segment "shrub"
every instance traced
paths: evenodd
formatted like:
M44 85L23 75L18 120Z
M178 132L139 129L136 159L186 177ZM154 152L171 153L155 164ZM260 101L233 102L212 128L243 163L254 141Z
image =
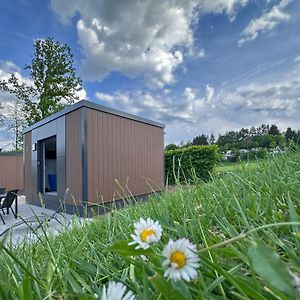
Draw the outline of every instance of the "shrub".
M231 156L227 158L227 161L230 162L235 163L233 162L238 162L239 160L239 156L237 155L233 155L235 156Z
M242 153L240 156L241 161L244 161L255 160L256 156L256 152L252 151L247 153Z
M220 154L218 152L218 146L214 145L206 146L192 146L187 148L179 149L175 150L165 151L165 178L169 184L174 184L176 181L181 182L188 182L196 180L194 179L208 180L211 172L213 172L214 167L220 158Z
M258 159L262 159L266 158L268 153L267 150L262 148L263 149L259 149L256 154L256 156Z

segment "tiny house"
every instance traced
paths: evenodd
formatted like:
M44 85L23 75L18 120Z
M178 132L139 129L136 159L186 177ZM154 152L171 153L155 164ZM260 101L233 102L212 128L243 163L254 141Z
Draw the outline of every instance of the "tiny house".
M24 175L25 195L28 203L40 205L41 200L47 208L56 209L63 204L67 212L73 212L79 208L87 208L96 207L105 203L116 202L128 197L140 198L155 191L162 191L164 184L164 128L163 124L105 107L92 102L83 100L52 115L25 129L24 134Z

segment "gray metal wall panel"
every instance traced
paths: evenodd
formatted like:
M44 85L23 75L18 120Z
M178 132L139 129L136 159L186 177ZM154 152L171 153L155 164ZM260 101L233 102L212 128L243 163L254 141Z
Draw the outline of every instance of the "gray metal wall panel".
M57 131L57 121L58 119L55 120L46 124L42 126L37 128L37 139L40 140L50 137L54 135L56 135Z
M31 160L32 193L32 197L34 202L40 201L39 196L39 192L38 188L39 184L38 172L39 164L38 149L38 145L39 141L46 139L53 136L56 136L57 166L57 196L44 195L48 199L52 199L52 201L59 201L58 198L63 198L65 193L66 188L65 147L65 116L63 116L48 123L47 123L42 126L32 130L32 144L36 143L36 151L31 150Z
M57 144L57 157L65 157L65 116L61 116L63 117L58 118L56 122L56 126L57 138L56 142Z

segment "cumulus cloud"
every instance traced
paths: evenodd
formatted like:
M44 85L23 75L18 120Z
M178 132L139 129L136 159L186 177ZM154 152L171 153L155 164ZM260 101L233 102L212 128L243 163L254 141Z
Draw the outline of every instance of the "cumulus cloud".
M180 95L175 96L171 93L157 92L144 92L140 91L128 92L123 92L119 91L111 94L96 92L96 98L107 105L135 114L139 115L162 122L166 124L166 142L178 142L189 139L200 133L212 133L216 134L231 130L263 123L276 123L284 129L288 126L299 128L300 124L299 116L300 110L300 63L284 75L282 79L275 82L257 83L253 83L245 85L232 89L223 89L218 91L208 83L205 90L201 91L187 86Z
M123 110L129 113L140 115L148 118L166 123L174 123L178 122L190 124L196 123L201 115L204 116L205 112L203 108L208 105L213 94L213 88L208 85L204 96L199 98L198 91L189 87L185 88L181 96L175 99L170 96L166 96L166 93L145 92L138 90L130 92L122 92L118 91L111 94L98 92L94 95L97 99L109 106Z
M77 29L79 41L84 57L82 61L81 68L84 79L93 81L101 80L114 71L120 72L132 78L142 75L150 86L161 88L165 85L174 83L176 80L174 72L183 61L186 53L194 53L194 40L193 35L194 25L201 12L226 13L232 17L237 7L246 4L249 0L174 0L152 0L116 1L104 0L100 1L92 0L51 0L51 7L59 16L62 22L69 23L74 16L78 16ZM203 56L205 52L198 51L199 55Z
M200 10L204 13L223 13L225 12L229 17L230 22L235 20L237 8L240 6L242 7L246 5L249 1L250 0L213 0L215 1L209 0L200 0L202 1L198 1Z
M28 85L33 86L33 82L31 78L23 76L21 72L21 68L11 61L3 61L1 62L0 63L0 80L7 80L10 78L11 74L13 74L18 78L20 83L24 83ZM4 92L0 92L0 102L3 103L9 101L9 102L15 100L14 96L9 94L9 93ZM88 99L87 93L85 89L84 88L81 90L76 92L76 94L79 98L79 100L86 99Z
M247 42L254 40L260 35L270 31L282 22L289 20L290 15L282 10L290 3L294 0L282 0L279 4L274 6L271 10L265 12L258 18L250 21L247 27L241 32L242 38L238 41L238 45L240 46Z
M11 74L13 74L18 78L21 83L26 83L24 84L32 85L33 83L31 79L23 76L21 73L21 71L20 67L19 67L11 61L0 61L0 80L8 80Z
M24 77L21 73L21 69L11 61L1 61L0 64L0 80L8 80L12 73L18 78L21 83L26 83L24 84L32 85L32 81L28 78ZM15 97L6 92L0 92L0 101L4 106L6 102L10 102L15 100Z

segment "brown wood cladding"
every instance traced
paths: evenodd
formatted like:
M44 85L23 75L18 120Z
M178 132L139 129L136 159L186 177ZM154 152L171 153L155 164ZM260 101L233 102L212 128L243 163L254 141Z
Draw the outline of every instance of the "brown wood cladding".
M0 187L2 188L6 188L7 190L14 189L24 190L24 178L23 174L24 170L23 165L23 156L18 155L16 156L0 156Z
M82 198L82 162L81 139L81 111L82 110L78 109L66 115L66 139L65 143L66 159L66 186L69 190L68 196L66 199L66 203L72 204L79 203Z
M93 203L106 202L115 199L119 199L131 194L135 196L149 193L154 191L162 190L164 178L163 137L164 137L163 128L158 127L102 112L90 109L87 109L87 130L88 134L87 139L88 163L88 194L89 202Z
M32 188L32 159L31 155L32 149L32 136L31 132L29 132L24 135L24 180L25 186L24 188L25 196L31 198L33 193Z

